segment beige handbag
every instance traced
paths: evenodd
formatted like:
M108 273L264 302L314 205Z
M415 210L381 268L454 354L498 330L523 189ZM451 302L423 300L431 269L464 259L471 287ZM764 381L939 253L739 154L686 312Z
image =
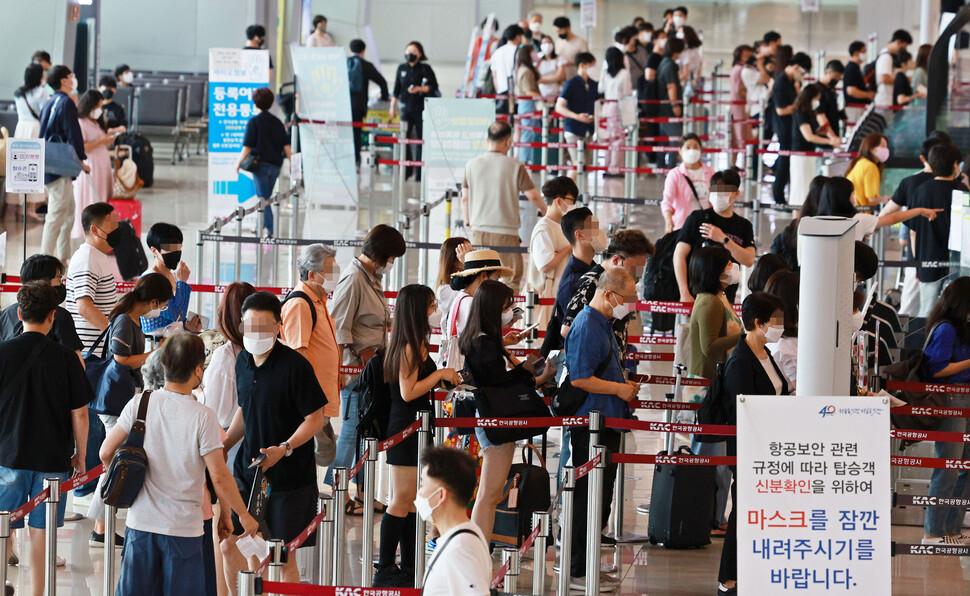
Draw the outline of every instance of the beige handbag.
M122 161L117 157L115 157L115 176L114 176L112 197L115 199L134 199L138 191L144 184L138 175L136 166L133 160L129 158Z

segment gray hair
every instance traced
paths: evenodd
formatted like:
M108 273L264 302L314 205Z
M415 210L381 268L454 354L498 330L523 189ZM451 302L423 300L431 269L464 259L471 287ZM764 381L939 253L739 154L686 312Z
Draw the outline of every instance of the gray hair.
M165 372L160 360L160 356L161 350L155 350L150 354L141 368L144 385L144 390L154 390L161 389L165 383Z
M318 272L322 270L326 259L335 258L337 252L334 248L318 243L305 246L302 250L297 263L298 267L300 280L306 281L310 272L313 271Z
M533 17L537 16L542 19L542 15L540 12L536 11L532 11L527 14L526 21L530 21Z

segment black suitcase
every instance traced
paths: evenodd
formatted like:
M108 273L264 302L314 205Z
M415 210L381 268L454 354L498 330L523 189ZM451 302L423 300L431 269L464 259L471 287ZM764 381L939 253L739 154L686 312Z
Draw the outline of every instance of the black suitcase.
M132 153L131 157L137 168L138 176L142 179L145 189L153 185L154 164L153 149L151 144L147 138L141 134L128 132L118 136L116 141L116 145L129 145L132 149Z
M710 537L715 500L716 484L716 468L711 466L656 464L654 473L649 515L648 538L651 544L661 543L665 548L674 549L701 548L711 543ZM681 445L676 454L693 455L688 447ZM667 455L666 450L657 455Z
M126 219L118 223L121 239L114 251L120 274L124 280L128 281L140 276L148 269L148 260L141 241L137 235L131 221Z

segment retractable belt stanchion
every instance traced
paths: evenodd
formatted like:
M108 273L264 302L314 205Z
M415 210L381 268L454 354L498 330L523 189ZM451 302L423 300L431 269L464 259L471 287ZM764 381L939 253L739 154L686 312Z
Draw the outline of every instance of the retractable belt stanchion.
M427 244L430 240L430 208L427 202L422 199L421 208L421 214L419 228L420 242ZM419 278L424 285L429 285L429 250L421 250L419 253ZM422 176L422 181L426 180L427 176Z
M268 573L267 577L269 581L276 582L282 581L282 571L283 565L286 561L286 552L284 540L279 539L272 539L266 541L270 551L270 563L268 569Z
M535 292L531 290L526 290L525 322L526 328L531 327L535 322L537 297ZM533 341L534 330L529 332L528 336L526 338L526 347L532 349Z
M548 144L550 141L550 128L549 124L550 118L550 110L549 106L546 102L542 102L541 140L542 144L540 151L540 162L543 167L540 171L540 188L547 181L548 173L546 168L548 165Z
M582 196L586 196L586 187L587 183L585 166L587 165L585 162L586 158L585 149L586 143L584 139L579 139L577 142L577 162L575 165L577 169L577 181L579 194Z
M0 589L5 589L7 578L7 562L9 557L8 546L8 540L11 534L11 524L10 519L11 513L8 511L2 511L0 514Z
M617 543L642 543L648 540L646 536L636 533L631 533L627 534L623 532L624 524L624 509L625 467L621 462L618 466L614 492L613 515L613 530L609 535L613 537ZM625 441L628 433L620 433L619 453L625 453Z
M759 197L757 179L757 167L756 162L759 158L757 151L757 145L751 144L745 145L745 172L746 174L744 186L744 195L742 200L753 205L757 202Z
M453 206L452 201L453 201L454 191L449 189L446 193L445 205L446 223L445 222L444 239L446 240L451 237L452 211Z
M106 538L104 543L103 570L103 590L104 596L113 596L115 591L115 574L114 570L115 556L115 541L117 512L115 507L107 504L104 505L105 527L104 537L110 537L110 539Z
M435 447L442 447L446 438L448 429L444 427L434 427L434 443ZM433 404L436 419L442 419L446 418L446 414L444 406L445 401L434 399Z
M334 547L333 542L334 534L333 530L334 522L334 500L332 496L323 494L318 494L318 513L324 512L324 516L317 530L317 552L318 580L321 585L332 585L332 554Z
M534 542L534 559L533 584L532 593L536 596L544 596L545 592L547 542L550 531L550 516L548 512L533 512L532 519L533 527L540 527L539 533Z
M49 492L45 504L45 533L46 543L45 576L46 580L45 595L50 596L55 596L56 588L57 527L58 514L57 514L58 504L61 498L60 489L60 478L45 478L45 487ZM6 565L8 561L4 560L0 564ZM111 540L115 539L112 534Z
M204 279L203 275L204 243L202 239L203 235L203 230L196 230L196 252L195 267L196 283L202 283ZM201 292L193 292L193 296L195 305L195 312L201 312Z
M682 376L687 367L679 363L674 365L675 373L675 377L674 392L666 394L668 401L680 401L680 396L682 388ZM674 446L675 434L672 431L665 433L665 451L669 454L674 454ZM664 412L664 422L670 425L673 421L673 410L669 408Z
M760 209L761 187L764 177L764 164L762 155L755 151L756 162L755 167L756 176L754 181L754 185L755 192L752 198L753 209L756 214ZM759 102L760 106L760 114L759 123L757 129L757 141L756 148L760 148L765 133L764 128L768 117L767 110L767 103L766 98L762 98Z
M255 572L249 571L239 571L237 578L237 592L238 596L256 596L256 581L258 577Z
M333 486L335 487L333 500L334 508L333 538L331 542L332 550L332 564L331 578L334 585L344 585L342 581L343 574L344 550L341 546L344 539L345 511L341 504L346 503L346 495L348 488L347 467L336 467L333 472ZM365 565L369 564L365 560Z
M570 567L572 544L575 479L575 469L571 466L564 466L563 471L563 479L561 501L560 524L560 539L559 572L557 588L557 593L562 595L569 594L570 588Z
M600 585L600 554L602 534L602 495L606 453L606 448L602 445L593 445L591 436L590 459L600 456L600 460L590 472L587 484L588 496L588 511L590 522L587 529L586 560L586 596L598 596Z
M241 280L242 243L237 242L234 251L234 274L236 280ZM240 206L235 209L235 232L237 236L242 236L243 232L243 220L245 209Z
M512 594L516 593L517 587L517 580L520 573L520 560L518 548L513 547L507 547L503 549L503 565L508 564L508 571L505 577L505 583L504 592Z
M213 251L213 281L214 285L220 285L221 277L220 265L221 255L221 242L216 242ZM214 228L211 232L216 235L221 235L222 226L218 219L216 219ZM257 286L259 283L258 278L257 280Z
M590 433L590 447L599 443L599 434L603 427L603 418L601 412L593 410L589 414L588 421L588 425ZM590 457L593 456L591 451Z
M420 515L416 515L416 534L414 547L415 551L415 567L414 574L415 588L421 588L425 571L425 545L426 523ZM417 433L418 441L418 461L420 470L421 451L428 445L431 437L431 413L423 410L417 414L421 424ZM417 476L417 490L420 491L421 485L421 476L420 472ZM401 548L408 548L405 544Z
M363 467L364 480L363 517L362 548L363 571L361 577L363 587L372 587L372 575L369 571L373 562L374 540L374 503L376 495L376 468L378 451L377 438L364 438L364 452L366 456Z

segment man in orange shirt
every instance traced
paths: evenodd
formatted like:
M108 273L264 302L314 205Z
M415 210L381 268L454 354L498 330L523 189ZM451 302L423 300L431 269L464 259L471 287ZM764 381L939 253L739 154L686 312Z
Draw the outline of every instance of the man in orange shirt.
M281 337L286 344L307 358L313 368L316 377L328 400L324 410L325 419L324 434L329 428L332 441L333 435L329 420L338 416L340 409L339 377L340 355L336 339L334 321L327 308L328 294L333 291L339 278L339 268L335 261L336 252L333 248L320 244L304 246L298 261L300 281L284 301L282 308L282 322Z

